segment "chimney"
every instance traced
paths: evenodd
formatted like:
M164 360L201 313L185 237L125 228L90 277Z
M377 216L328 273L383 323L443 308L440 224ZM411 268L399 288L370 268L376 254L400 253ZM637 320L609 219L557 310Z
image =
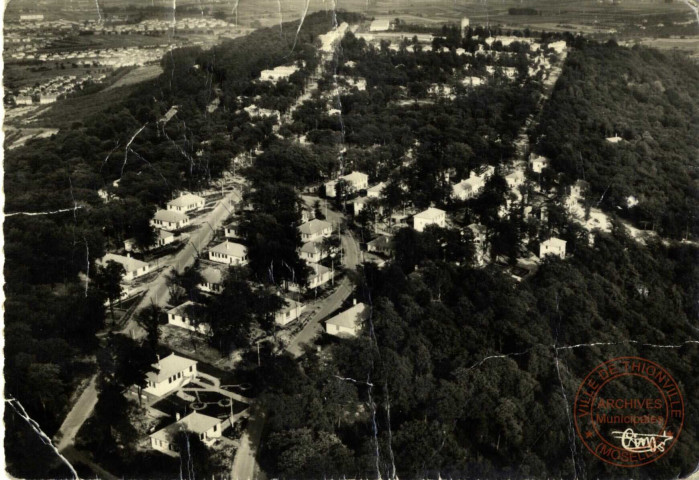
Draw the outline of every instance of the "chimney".
M160 367L160 355L158 354L156 354L157 359L156 366L159 367Z
M127 258L131 258L131 256L130 252L127 252Z
M181 417L179 412L176 412L176 421L179 421Z
M356 305L357 303L356 298L353 298L353 305Z

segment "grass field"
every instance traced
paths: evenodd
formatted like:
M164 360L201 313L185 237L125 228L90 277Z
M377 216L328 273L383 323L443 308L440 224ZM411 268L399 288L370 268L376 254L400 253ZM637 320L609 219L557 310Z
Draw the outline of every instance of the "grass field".
M136 68L130 71L120 78L114 83L106 88L105 92L110 90L117 89L122 87L136 84L145 81L153 79L160 75L163 71L161 66L157 64L147 65Z

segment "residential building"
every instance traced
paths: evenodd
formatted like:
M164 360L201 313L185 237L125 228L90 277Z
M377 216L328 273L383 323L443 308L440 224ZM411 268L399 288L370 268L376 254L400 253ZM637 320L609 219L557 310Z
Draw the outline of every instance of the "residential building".
M108 253L97 262L105 266L107 262L112 261L122 265L125 269L125 273L122 280L131 281L150 272L151 270L149 264L131 257L129 253L125 256L111 253Z
M195 320L195 316L203 317L205 307L203 305L190 301L188 301L172 309L167 312L168 318L168 324L206 335L210 332L210 328L208 324Z
M150 435L151 447L152 448L173 457L179 456L174 439L179 432L185 431L197 435L203 443L209 446L218 438L220 438L224 429L231 420L227 418L221 419L201 414L195 411L158 431Z
M304 243L299 252L299 257L307 262L316 263L320 262L324 257L323 252L317 242L311 242Z
M211 267L205 267L200 271L203 281L199 285L199 290L210 293L220 293L223 287L224 273L219 268Z
M285 304L282 309L275 313L275 322L279 325L284 326L297 319L305 310L305 305L292 299L284 298Z
M486 166L471 172L468 179L463 180L452 187L453 191L453 196L461 200L465 200L473 198L481 192L484 187L487 180L491 177L494 172L494 167L490 166Z
M220 263L232 265L243 265L247 264L247 250L244 245L226 240L220 244L214 247L209 250L209 260Z
M393 242L391 238L384 235L382 235L368 242L367 243L367 251L373 253L380 253L389 256L393 254L394 248Z
M529 162L529 166L534 173L541 173L544 168L548 168L550 163L548 158L542 156L536 155L532 155Z
M39 98L39 103L43 105L55 103L57 100L57 95L46 94L42 94Z
M299 226L299 230L301 234L301 240L304 242L312 242L320 240L325 237L330 237L332 234L332 224L322 220L314 219Z
M146 383L145 392L159 397L165 396L174 390L187 384L197 376L197 361L176 355L173 353L162 359L158 359L157 363L152 366L158 371L146 373Z
M363 303L356 303L356 299L354 305L348 309L332 317L326 321L326 333L339 337L348 336L352 337L357 336L361 329L364 322L368 317L370 311L367 305Z
M224 227L225 237L228 238L237 238L238 236L238 226L236 223L232 223L230 224L229 224Z
M446 212L440 209L431 207L417 214L413 218L413 227L416 231L421 232L429 225L436 225L443 228L446 227Z
M172 231L177 230L189 225L189 217L182 213L169 210L158 210L151 222L154 226L165 230Z
M311 263L307 265L313 270L308 279L308 288L316 288L320 286L324 285L334 279L334 271L320 264L315 263Z
M544 258L547 255L552 255L560 257L562 259L564 259L566 254L566 241L555 237L549 239L540 243L539 256L540 258Z
M175 236L172 232L160 229L158 231L158 237L156 241L156 246L161 247L169 244L175 242Z
M31 105L33 104L33 100L31 96L25 95L18 95L15 99L15 104L18 106L22 106Z
M167 203L167 210L179 212L184 213L202 208L205 204L205 198L189 193L187 193Z
M368 189L368 175L358 171L354 171L346 175L339 177L338 180L333 180L325 183L325 195L330 198L334 198L336 195L336 185L339 180L343 180L348 183L349 194L364 189Z

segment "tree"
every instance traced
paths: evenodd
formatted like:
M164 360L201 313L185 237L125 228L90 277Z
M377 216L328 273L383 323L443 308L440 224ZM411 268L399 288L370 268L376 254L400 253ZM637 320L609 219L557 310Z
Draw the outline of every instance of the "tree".
M157 349L159 337L159 327L163 313L163 309L154 303L151 304L142 309L136 316L136 321L138 325L146 331L146 337L150 346L153 351Z
M115 322L114 305L121 297L123 290L121 281L126 272L124 268L121 264L110 260L104 265L99 265L94 279L97 289L108 299L113 325Z

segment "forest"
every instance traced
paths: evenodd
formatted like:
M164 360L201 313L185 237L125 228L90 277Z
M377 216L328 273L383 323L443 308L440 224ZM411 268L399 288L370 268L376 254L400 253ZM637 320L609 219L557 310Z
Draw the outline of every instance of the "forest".
M614 212L631 221L639 228L655 231L662 236L673 238L696 238L699 233L696 214L699 203L696 165L699 160L699 137L696 130L699 120L699 66L682 56L643 47L624 48L612 41L602 44L575 37L565 68L543 113L540 125L531 132L531 137L539 140L540 153L551 158L553 170L564 175L562 181L569 184L579 178L591 183L590 199L607 211ZM619 136L622 140L611 144L606 138ZM639 204L629 206L628 197L635 197Z
M565 410L583 377L598 363L615 356L638 355L661 363L681 379L687 415L682 440L663 461L635 470L636 479L676 478L691 472L699 452L697 413L699 406L699 382L692 370L699 358L696 346L682 344L691 337L696 311L698 249L688 246L666 247L659 243L642 247L618 230L597 236L594 247L580 246L571 259L546 261L534 276L519 284L495 266L475 270L466 263L459 267L426 254L417 258L419 269L393 262L380 269L372 264L363 264L354 296L371 306L371 315L362 334L353 340L321 341L322 353L310 348L297 364L290 357L272 358L263 363L261 379L267 389L263 397L269 433L262 456L264 468L280 478L362 477L437 478L576 478L581 471L589 478L626 478L626 472L597 461L580 446L571 458L571 427ZM597 342L607 345L563 349L559 347ZM643 343L678 345L676 349L652 348ZM406 249L403 236L396 236L396 251Z

